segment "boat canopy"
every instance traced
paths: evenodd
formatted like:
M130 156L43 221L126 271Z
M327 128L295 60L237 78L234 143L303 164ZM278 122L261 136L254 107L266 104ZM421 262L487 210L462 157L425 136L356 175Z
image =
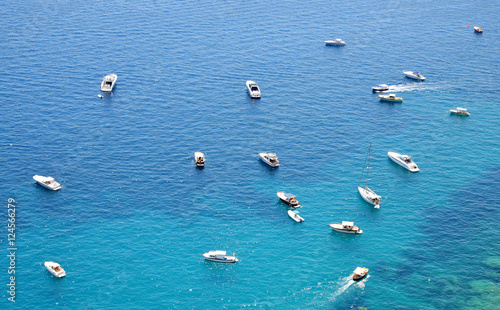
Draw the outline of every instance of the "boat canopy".
M362 274L364 273L366 268L362 267L357 267L354 271L355 274Z
M344 221L343 220L342 225L347 227L351 226L350 227L354 226L354 222Z
M457 111L467 112L466 111L468 110L465 108L459 108L458 106Z
M218 256L222 256L226 255L226 251L210 251L209 254L212 255Z
M296 198L296 196L290 193L285 193L284 196L285 197L289 199L294 198Z

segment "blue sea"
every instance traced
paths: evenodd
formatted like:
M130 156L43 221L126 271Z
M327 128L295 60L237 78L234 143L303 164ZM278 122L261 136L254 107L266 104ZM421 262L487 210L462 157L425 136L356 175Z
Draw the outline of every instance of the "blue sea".
M30 1L0 3L0 113L3 117L0 134L1 195L3 208L0 214L0 309L499 309L500 299L500 154L500 19L500 7L497 1L406 0L400 1L168 1L82 0ZM9 300L8 204L9 197L15 200L15 303ZM364 202L356 190L371 142L370 187L383 198L380 210ZM279 201L276 191L293 192L303 207L298 212L306 221L298 224L287 216L288 207ZM394 164L387 156L388 150L410 155L422 171L413 174ZM224 250L239 257L238 264L218 264L204 261L202 254L211 250ZM392 92L404 98L403 104L381 103L370 87L389 83ZM365 233L356 236L334 233L328 223L353 220ZM37 186L32 178L36 174L54 177L63 187L54 193ZM119 75L115 90L99 99L101 78L110 73ZM282 165L274 170L259 161L258 152L276 152ZM60 263L68 275L62 279L54 278L42 265L50 260ZM256 80L263 94L260 100L251 100L246 91L245 81ZM355 283L349 279L358 265L371 269L367 278ZM423 83L407 79L402 70L420 71L427 79ZM205 152L206 168L196 169L193 152ZM471 117L450 116L449 108L468 107ZM348 44L341 48L324 45L325 40L340 38ZM475 34L472 26L481 26L483 35Z

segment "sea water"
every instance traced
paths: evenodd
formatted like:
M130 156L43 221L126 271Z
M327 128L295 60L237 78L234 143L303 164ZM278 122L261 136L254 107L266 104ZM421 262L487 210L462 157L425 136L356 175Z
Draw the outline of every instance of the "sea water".
M500 188L499 85L500 36L499 7L495 0L463 3L452 1L283 1L108 1L3 2L0 26L0 112L3 117L0 138L1 195L5 209L0 214L1 309L210 309L261 308L284 309L338 309L366 307L370 309L492 309L498 306L500 269L498 199ZM9 250L7 199L16 200L15 303L9 300ZM383 198L380 210L363 201L356 190L371 141L372 145L369 186ZM277 190L297 194L304 223L296 223L286 215L288 209L276 196ZM411 155L421 170L414 174L389 161L388 150ZM404 98L403 104L382 103L370 88L382 83L391 85L391 91ZM202 254L211 250L224 250L240 258L237 264L218 264L204 261ZM328 223L353 220L365 233L356 236L333 233ZM34 174L54 177L63 187L54 193L34 184ZM114 92L98 97L101 78L112 72L119 76ZM273 170L259 160L258 152L276 152L282 166ZM42 265L49 260L60 263L68 275L62 279L54 278ZM245 80L255 80L262 90L262 100L251 100L245 90ZM360 265L371 269L368 278L353 283L352 271ZM403 77L402 70L420 71L427 79L421 83ZM195 151L205 152L206 168L196 169L193 156ZM471 117L450 116L449 108L468 107ZM323 41L339 37L348 44L342 47L325 46ZM474 34L474 25L484 28L483 35Z

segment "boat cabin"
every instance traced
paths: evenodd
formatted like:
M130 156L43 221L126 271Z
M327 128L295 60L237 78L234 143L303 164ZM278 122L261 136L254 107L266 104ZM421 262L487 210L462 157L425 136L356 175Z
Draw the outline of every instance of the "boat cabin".
M342 223L343 228L347 229L348 230L352 230L354 226L354 222L344 221Z

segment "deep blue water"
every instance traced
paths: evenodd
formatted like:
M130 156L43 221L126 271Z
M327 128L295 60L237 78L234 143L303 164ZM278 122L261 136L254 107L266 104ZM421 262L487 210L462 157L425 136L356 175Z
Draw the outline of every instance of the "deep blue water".
M283 1L275 4L267 1L114 1L32 1L0 4L0 113L3 117L0 138L1 195L5 208L0 214L0 232L1 308L68 309L218 309L222 308L337 309L365 307L372 309L495 309L500 299L499 194L500 190L500 121L499 112L500 8L495 1L458 2L454 1ZM7 301L7 198L15 198L17 208L16 304ZM357 185L371 140L372 150L370 187L383 197L382 207L376 211L358 196ZM305 223L293 223L275 192L293 192L300 201ZM201 254L210 250L226 250L239 256L240 262L230 266L205 262ZM381 103L370 87L386 82L405 101L401 104ZM388 150L411 155L422 171L412 174L388 160ZM365 231L357 237L334 233L327 224L351 219ZM34 185L33 174L54 176L64 188L53 193ZM118 82L113 94L98 98L100 81L107 73L117 73ZM57 261L67 270L67 278L55 279L42 266L47 260ZM282 165L273 171L259 161L258 152L276 152ZM256 80L262 91L262 100L251 100L245 90L245 80ZM357 265L370 268L369 277L356 285L348 279ZM428 80L420 83L405 79L402 70L419 70ZM193 152L204 151L208 163L203 171L194 167ZM459 106L468 108L472 115L467 118L452 116L448 111ZM348 45L341 48L323 46L326 39L342 38ZM473 32L475 24L485 29L481 36Z

